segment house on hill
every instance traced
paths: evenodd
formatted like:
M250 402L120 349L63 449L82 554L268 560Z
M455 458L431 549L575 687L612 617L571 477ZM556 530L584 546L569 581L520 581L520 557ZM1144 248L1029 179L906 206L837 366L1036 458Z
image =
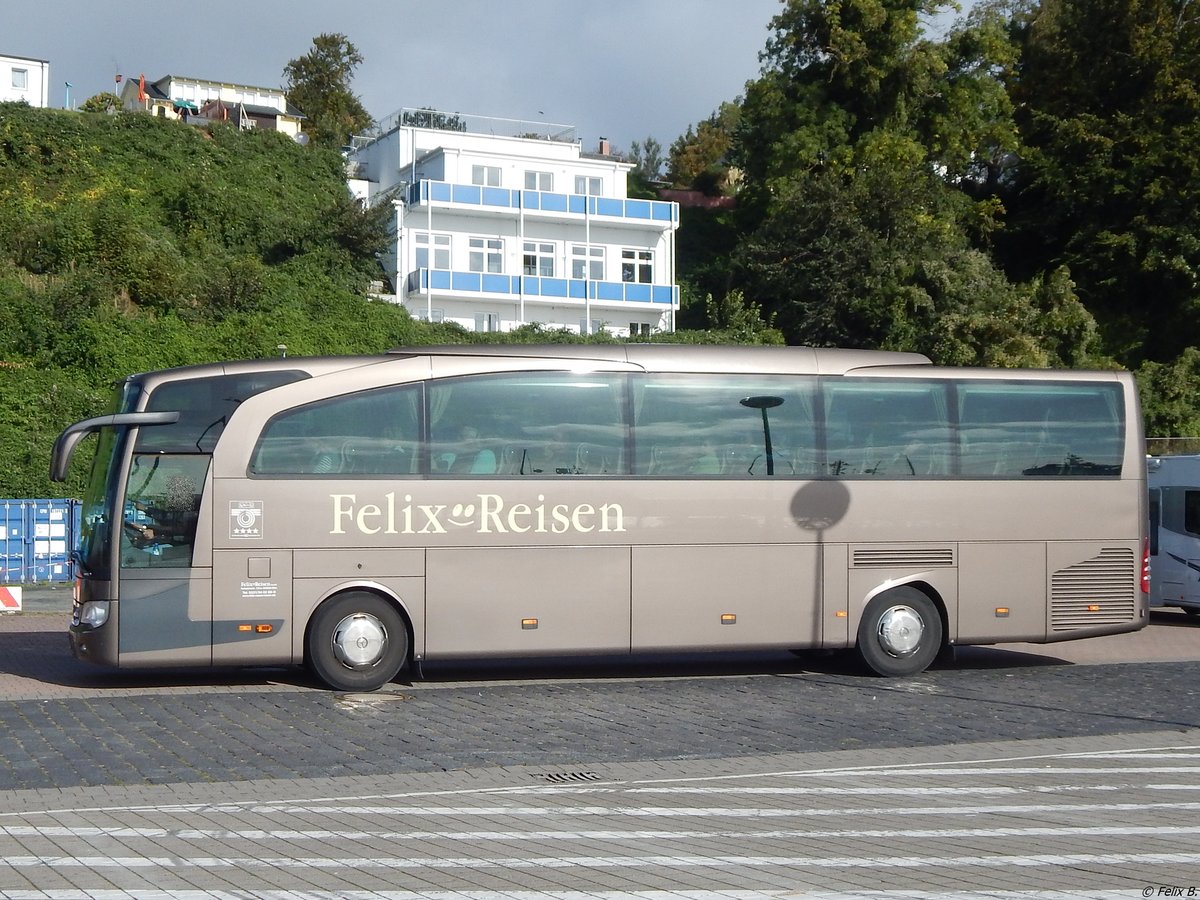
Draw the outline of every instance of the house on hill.
M43 108L49 106L49 61L16 56L0 55L0 102L27 102L30 106Z
M226 121L244 129L257 128L282 132L297 140L301 134L302 112L287 102L284 91L280 88L269 88L168 75L155 81L148 81L143 77L126 79L120 94L124 110L143 111L160 117L188 122Z
M346 152L350 188L366 203L392 205L394 242L382 262L397 301L415 317L432 321L452 321L477 331L508 331L530 322L589 334L604 330L621 337L674 330L680 292L675 282L675 234L680 222L678 203L627 197L627 175L633 166L612 155L604 138L594 153L584 153L573 126L463 115L427 109L403 109L381 122L371 134L355 137Z

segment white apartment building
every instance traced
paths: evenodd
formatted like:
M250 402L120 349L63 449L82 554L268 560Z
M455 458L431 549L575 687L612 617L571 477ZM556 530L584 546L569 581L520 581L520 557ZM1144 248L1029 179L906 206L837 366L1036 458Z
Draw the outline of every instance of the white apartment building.
M30 106L44 108L49 105L49 62L42 60L14 56L0 55L0 102L27 102Z
M572 126L468 116L425 109L403 109L387 118L373 134L356 137L347 152L351 189L367 203L391 202L395 210L395 242L383 263L398 301L418 319L455 322L478 331L507 331L529 322L591 334L602 328L617 336L673 331L680 298L675 281L675 233L680 222L677 203L628 198L626 176L632 166L609 155L602 139L599 154L583 153Z

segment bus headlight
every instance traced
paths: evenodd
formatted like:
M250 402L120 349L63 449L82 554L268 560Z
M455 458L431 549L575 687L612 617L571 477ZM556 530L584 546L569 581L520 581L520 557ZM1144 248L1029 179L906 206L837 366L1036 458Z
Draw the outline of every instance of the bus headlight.
M107 622L109 616L110 606L110 601L88 601L83 604L79 617L80 624L93 628L99 628Z

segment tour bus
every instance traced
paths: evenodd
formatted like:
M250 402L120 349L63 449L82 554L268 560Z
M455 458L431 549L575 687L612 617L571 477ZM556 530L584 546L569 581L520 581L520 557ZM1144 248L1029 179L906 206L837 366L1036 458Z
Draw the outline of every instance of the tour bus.
M65 479L72 450L84 435L98 433L84 512L70 644L78 658L119 667L305 664L334 690L375 690L421 663L470 658L831 648L855 649L869 670L883 676L914 676L950 645L1058 641L1137 630L1147 623L1146 473L1137 393L1129 373L939 368L920 354L785 347L628 346L459 346L403 348L375 357L261 360L195 366L129 376L119 387L110 413L67 427L53 449L52 478Z
M1151 582L1149 606L1175 606L1192 616L1200 616L1200 455L1149 457L1147 461L1149 494Z

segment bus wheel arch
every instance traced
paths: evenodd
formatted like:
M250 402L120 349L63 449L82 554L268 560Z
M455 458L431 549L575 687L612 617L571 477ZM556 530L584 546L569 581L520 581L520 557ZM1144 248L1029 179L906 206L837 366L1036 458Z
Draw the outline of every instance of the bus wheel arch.
M928 668L943 650L947 632L947 615L940 598L930 587L920 583L906 583L879 592L866 603L857 632L856 650L863 663L875 674L886 677L902 677L916 675Z
M409 661L413 642L411 622L400 604L384 594L366 588L350 588L333 593L318 605L311 616L305 638L305 662L312 672L331 689L345 691L374 691L391 682Z

